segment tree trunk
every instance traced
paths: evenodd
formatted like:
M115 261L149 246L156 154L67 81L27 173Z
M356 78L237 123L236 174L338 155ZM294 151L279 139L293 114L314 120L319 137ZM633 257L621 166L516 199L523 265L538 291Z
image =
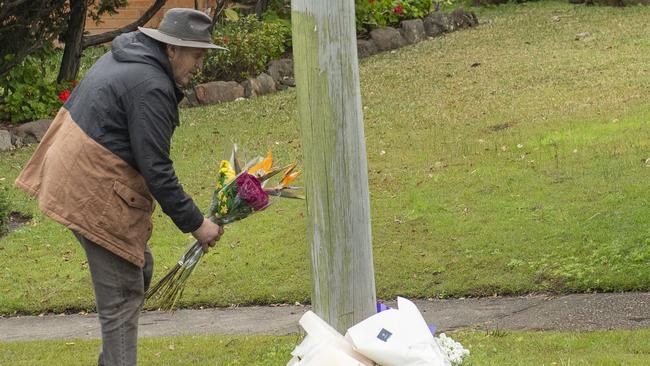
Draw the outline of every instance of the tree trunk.
M297 85L298 110L306 175L305 184L307 196L308 237L311 242L312 280L312 304L315 312L341 333L345 333L348 328L375 313L376 305L372 252L367 162L361 103L356 42L354 0L292 0L292 27L295 73Z
M65 47L59 73L57 78L57 82L71 81L75 79L79 70L81 56L83 49L83 34L85 27L87 8L87 0L70 0L70 18L68 23L68 27L64 36Z
M268 6L268 0L257 0L257 2L255 8L256 17L261 21L262 17L263 13L267 10Z

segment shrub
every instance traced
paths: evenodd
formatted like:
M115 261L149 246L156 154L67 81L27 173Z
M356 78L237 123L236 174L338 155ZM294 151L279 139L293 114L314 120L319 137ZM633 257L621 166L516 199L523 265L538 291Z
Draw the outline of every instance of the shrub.
M9 120L14 123L49 117L53 115L63 102L59 99L66 96L65 90L70 90L69 86L58 85L53 81L49 81L46 76L53 63L57 58L52 48L45 48L37 54L26 57L22 62L0 78L0 119Z
M205 59L203 70L195 77L194 82L203 82L219 80L233 80L240 81L257 75L265 70L268 62L281 56L285 51L287 42L291 39L291 28L282 22L265 22L257 20L253 14L236 20L227 20L217 27L213 35L216 43L227 47L230 51L216 50L210 51Z
M377 27L396 25L402 20L420 18L425 16L435 9L435 3L431 0L356 0L355 5L357 32L361 34Z

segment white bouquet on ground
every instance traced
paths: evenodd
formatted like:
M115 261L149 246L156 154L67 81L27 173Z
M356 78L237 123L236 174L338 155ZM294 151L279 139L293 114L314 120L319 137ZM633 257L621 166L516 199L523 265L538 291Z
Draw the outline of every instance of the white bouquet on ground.
M435 337L435 340L447 358L453 366L457 366L462 365L463 359L468 356L469 356L470 352L462 346L462 344L445 335L445 333L441 333L438 337Z
M398 297L398 309L387 309L366 319L349 329L345 337L342 336L313 313L308 311L299 322L309 334L292 353L294 357L287 366L314 366L318 365L339 366L353 366L368 365L366 358L381 366L461 366L463 358L470 354L462 345L443 334L438 339L433 335L416 306L409 300ZM332 362L331 354L340 352L353 357ZM319 320L319 327L309 326L314 323L314 317ZM324 327L320 323L327 325L328 332L318 330Z

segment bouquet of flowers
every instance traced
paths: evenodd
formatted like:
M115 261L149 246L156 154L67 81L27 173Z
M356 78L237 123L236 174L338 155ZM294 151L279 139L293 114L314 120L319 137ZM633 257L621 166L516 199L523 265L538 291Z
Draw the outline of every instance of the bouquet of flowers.
M445 333L441 333L439 336L434 338L436 342L447 358L453 366L462 365L465 357L469 356L470 352L468 349L464 348L462 344L456 341L449 337Z
M289 185L301 174L294 171L295 162L281 168L273 167L272 151L263 159L259 157L251 161L242 169L237 156L237 148L235 144L230 160L221 161L211 204L207 216L214 222L222 226L245 218L256 212L266 209L271 203L269 196L273 196L298 199L304 199L304 195L294 192L301 188ZM177 301L181 297L187 280L198 264L204 253L200 244L196 240L181 257L177 263L166 275L147 291L145 299L157 298L159 302L159 307L164 310L172 310ZM269 180L280 172L284 172L278 184L271 188L264 188Z

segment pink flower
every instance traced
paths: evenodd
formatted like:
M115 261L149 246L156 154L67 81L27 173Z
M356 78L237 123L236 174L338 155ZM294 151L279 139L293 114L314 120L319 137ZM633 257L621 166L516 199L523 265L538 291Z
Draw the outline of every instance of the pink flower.
M59 100L63 103L64 103L67 101L71 94L70 90L64 89L58 96Z
M403 14L403 9L401 5L397 5L393 10L394 13L399 14Z
M268 195L261 186L260 181L252 175L247 173L244 173L237 177L236 182L238 187L237 191L237 195L251 206L255 211L259 211L265 208L269 203L269 199Z

